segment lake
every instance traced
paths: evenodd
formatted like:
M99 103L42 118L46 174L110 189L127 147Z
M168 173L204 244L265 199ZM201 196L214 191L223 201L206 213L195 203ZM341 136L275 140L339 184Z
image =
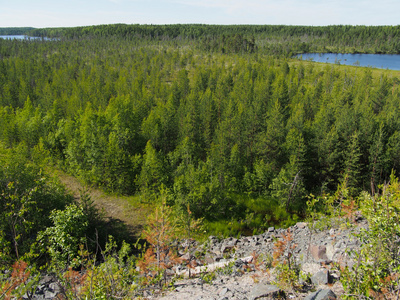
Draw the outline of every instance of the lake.
M367 67L371 67L383 69L400 70L400 55L382 54L347 54L325 53L307 53L295 56L304 60L310 60L316 62L320 62L338 64L358 66Z
M42 38L43 37L32 37L24 35L0 35L0 39L8 39L27 40L42 40ZM50 40L57 40L55 37L55 39L44 37L43 40L49 41Z

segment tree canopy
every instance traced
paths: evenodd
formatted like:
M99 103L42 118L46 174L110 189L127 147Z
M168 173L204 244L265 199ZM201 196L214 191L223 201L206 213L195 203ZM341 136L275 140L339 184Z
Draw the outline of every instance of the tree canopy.
M258 202L261 225L303 214L307 194L333 191L345 180L354 193L367 189L373 193L379 184L386 181L392 170L399 171L400 165L398 151L400 124L398 120L399 94L398 78L382 71L378 76L371 69L330 65L323 66L291 59L281 54L298 52L296 39L309 37L310 49L337 43L338 47L362 46L369 51L374 47L369 41L391 36L390 48L395 46L398 27L329 26L325 27L281 26L137 25L113 25L33 30L31 34L60 37L51 41L38 40L30 41L0 40L0 138L5 147L14 148L22 144L51 159L67 172L109 191L130 195L142 193L152 198L162 185L171 191L170 202L184 208L189 204L195 216L212 221L223 219L245 220ZM288 41L282 44L278 41L284 38Z

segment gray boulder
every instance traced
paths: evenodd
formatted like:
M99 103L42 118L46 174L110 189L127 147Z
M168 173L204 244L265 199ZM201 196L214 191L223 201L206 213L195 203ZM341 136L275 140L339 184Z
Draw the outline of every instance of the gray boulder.
M328 284L329 282L329 271L325 269L326 270L321 270L319 271L311 277L311 280L312 282L315 286Z
M328 258L326 254L326 246L322 245L311 245L310 248L310 252L313 258L317 261L324 261L328 260Z
M250 294L250 300L253 300L261 298L273 299L278 298L285 298L285 294L283 290L282 290L278 287L274 285L268 285L260 283L259 282L252 290Z
M304 298L304 300L330 300L337 299L336 295L329 289L321 289L311 294Z

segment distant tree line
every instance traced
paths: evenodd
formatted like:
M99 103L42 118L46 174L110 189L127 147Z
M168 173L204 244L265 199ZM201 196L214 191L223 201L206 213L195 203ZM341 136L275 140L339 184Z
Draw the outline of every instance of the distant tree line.
M30 27L6 27L4 28L0 28L0 35L25 35L29 33L31 31L35 29L36 28Z
M219 50L223 47L214 47L210 45L223 43L225 37L241 36L248 41L253 41L259 51L288 56L292 54L310 52L334 52L357 53L385 53L396 54L400 53L400 26L355 26L347 25L313 26L262 25L215 25L193 24L159 25L140 25L115 24L111 25L102 25L68 28L48 28L31 30L29 34L38 36L72 38L117 36L126 39L146 39L162 41L168 40L185 41L194 41L200 48L211 50Z

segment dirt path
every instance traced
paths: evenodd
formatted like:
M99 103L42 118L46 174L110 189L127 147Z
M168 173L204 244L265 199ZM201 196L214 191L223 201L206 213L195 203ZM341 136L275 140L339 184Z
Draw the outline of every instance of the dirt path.
M81 191L86 191L90 196L99 210L104 212L106 218L123 222L128 228L131 234L137 236L141 231L148 215L152 210L151 206L147 204L137 202L134 197L109 195L97 188L89 187L83 184L76 178L57 170L56 174L59 179L74 196L76 200L80 198Z

